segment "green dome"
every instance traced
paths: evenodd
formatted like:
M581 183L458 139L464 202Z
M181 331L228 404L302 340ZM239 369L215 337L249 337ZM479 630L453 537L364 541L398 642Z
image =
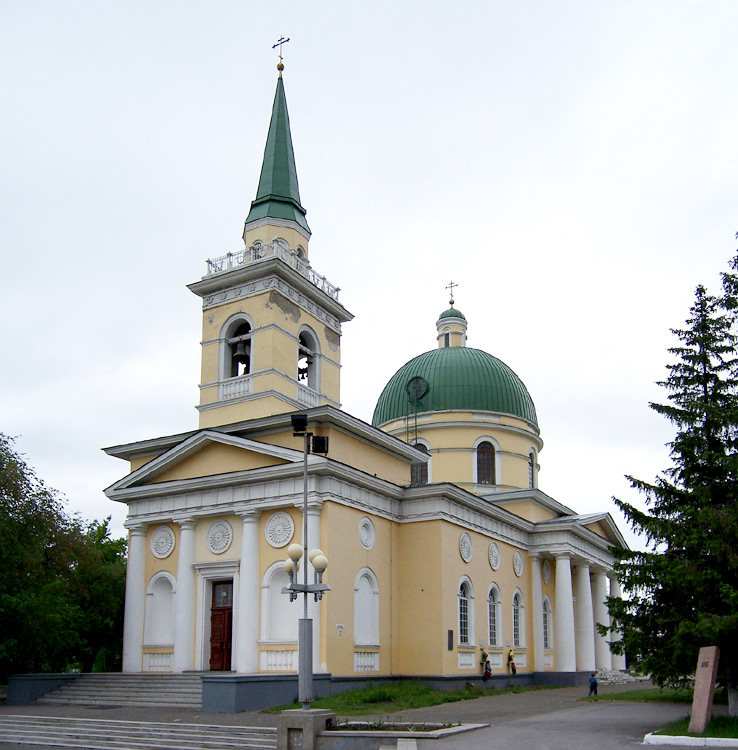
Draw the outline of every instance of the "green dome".
M466 320L465 316L459 310L452 307L445 311L439 316L439 320L441 319L455 317L460 318Z
M515 373L500 360L481 350L464 347L445 347L426 352L411 360L398 370L385 387L377 403L372 421L375 427L395 419L416 413L447 410L488 411L516 416L537 425L535 406L525 386Z

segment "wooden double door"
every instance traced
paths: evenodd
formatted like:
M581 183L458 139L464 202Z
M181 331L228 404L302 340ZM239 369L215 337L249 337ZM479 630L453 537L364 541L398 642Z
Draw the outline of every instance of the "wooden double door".
M231 671L231 658L233 611L233 579L213 582L212 587L211 619L210 654L210 671Z

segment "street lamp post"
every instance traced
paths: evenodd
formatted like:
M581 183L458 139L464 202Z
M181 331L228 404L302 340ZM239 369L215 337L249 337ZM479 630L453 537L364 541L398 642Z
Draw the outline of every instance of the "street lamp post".
M308 546L308 456L312 444L313 452L327 453L327 438L318 438L307 430L307 414L296 414L291 417L294 436L304 436L303 453L303 544L293 543L287 548L288 558L283 565L290 578L290 585L283 588L281 592L289 594L291 602L297 599L299 593L303 593L304 617L299 620L298 643L298 699L304 710L309 709L313 694L312 619L308 615L308 595L312 593L316 602L322 599L323 593L330 590L330 586L322 582L323 573L329 564L321 549L312 549L307 556L314 569L314 583L308 583L308 566L306 561L303 565L303 582L299 584L299 562Z

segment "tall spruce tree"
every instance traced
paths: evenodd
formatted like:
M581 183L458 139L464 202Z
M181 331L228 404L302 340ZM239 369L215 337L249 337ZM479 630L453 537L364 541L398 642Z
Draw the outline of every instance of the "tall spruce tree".
M647 510L643 511L621 500L614 499L634 529L646 537L647 551L618 550L615 568L623 589L624 599L608 599L613 630L622 630L623 641L613 643L613 651L624 651L641 663L658 685L679 685L694 673L700 646L717 645L720 649L720 677L729 686L731 715L738 714L735 686L738 675L738 363L734 330L738 308L738 256L723 277L723 295L712 297L699 285L684 329L672 329L680 344L669 349L676 361L668 366L668 378L658 384L667 390L669 404L650 403L650 407L667 418L676 428L675 438L669 445L672 464L652 484L627 476L633 488L646 496Z

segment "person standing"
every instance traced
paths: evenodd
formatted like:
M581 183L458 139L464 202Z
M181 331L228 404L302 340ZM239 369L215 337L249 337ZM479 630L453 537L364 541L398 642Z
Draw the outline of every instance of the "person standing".
M592 673L589 679L589 692L588 696L593 696L591 695L598 696L598 682L596 678L596 673Z

